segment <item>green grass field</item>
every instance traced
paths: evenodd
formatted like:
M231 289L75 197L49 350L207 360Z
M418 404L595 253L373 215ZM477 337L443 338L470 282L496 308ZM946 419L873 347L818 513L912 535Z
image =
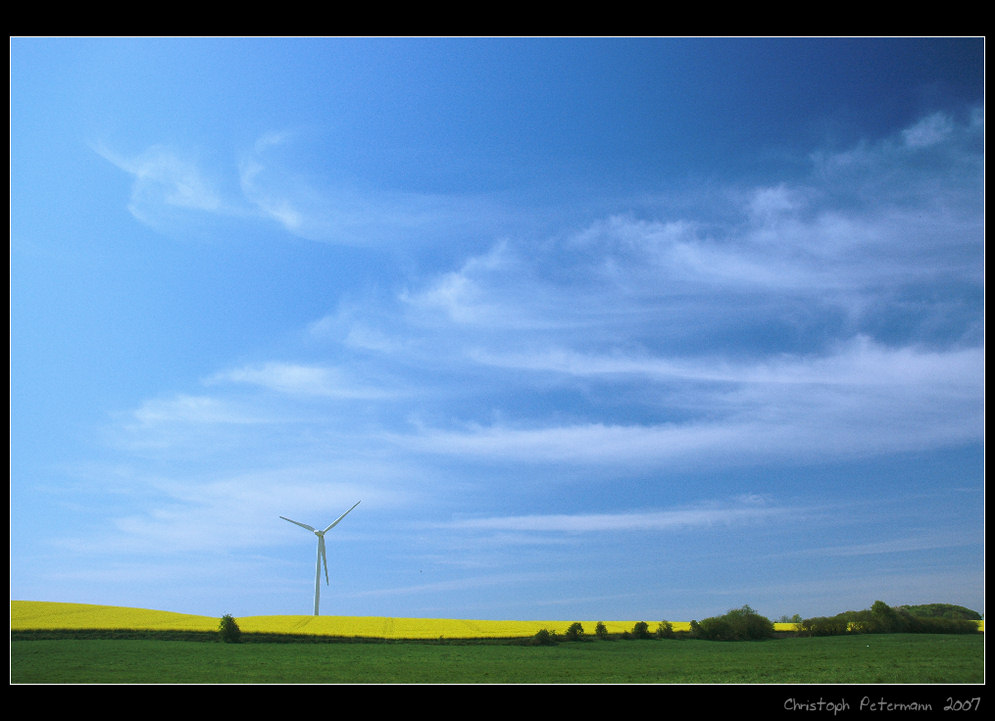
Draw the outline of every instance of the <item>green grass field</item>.
M755 642L718 642L687 640L587 641L564 643L549 647L507 644L427 643L224 643L147 640L12 640L11 645L11 683L48 683L125 684L132 683L233 684L432 684L487 683L530 684L650 683L657 684L971 684L984 682L984 636L898 634L811 638L789 638Z

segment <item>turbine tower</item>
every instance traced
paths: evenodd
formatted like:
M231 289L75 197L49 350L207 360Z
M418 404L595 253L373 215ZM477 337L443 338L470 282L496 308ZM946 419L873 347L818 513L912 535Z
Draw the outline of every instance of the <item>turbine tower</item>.
M359 505L359 501L356 504L344 513L330 525L323 530L318 530L306 524L298 522L283 516L279 516L284 520L291 522L314 533L318 537L315 585L314 606L314 615L319 616L320 580L322 565L325 571L326 585L329 585L326 550L324 538L325 533L329 531L336 525L352 510Z

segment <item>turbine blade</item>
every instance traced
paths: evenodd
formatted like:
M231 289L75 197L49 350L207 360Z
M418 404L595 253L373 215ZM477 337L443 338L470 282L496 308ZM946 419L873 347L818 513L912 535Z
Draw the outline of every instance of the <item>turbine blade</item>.
M329 585L329 579L327 563L327 555L326 550L325 541L323 536L319 536L319 554L323 563L326 579L326 585Z
M323 532L326 532L330 530L342 520L352 510L360 504L359 500L356 504L344 513L342 515L326 528L325 528Z
M286 517L280 516L282 519L304 528L310 531L314 532L315 530L314 528L306 524L301 523L293 520Z

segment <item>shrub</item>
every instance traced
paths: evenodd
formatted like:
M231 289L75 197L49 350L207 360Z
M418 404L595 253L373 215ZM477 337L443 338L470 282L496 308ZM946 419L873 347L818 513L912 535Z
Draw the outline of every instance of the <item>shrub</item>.
M730 623L722 617L710 617L702 620L697 627L697 634L695 638L718 641L727 641L736 640L733 629Z
M765 639L773 636L773 623L768 619L760 615L747 605L741 608L731 610L722 616L706 618L699 622L691 621L691 634L693 638L724 641Z
M643 621L635 622L632 632L632 637L635 639L647 639L651 638L647 623Z
M575 622L570 625L565 633L566 640L571 641L579 641L583 639L584 631L582 624L579 622Z
M897 609L891 607L879 600L874 602L870 610L876 626L880 629L879 632L892 633L901 633L908 631L909 621L909 616L899 613Z
M556 641L556 634L546 629L540 629L533 638L533 643L536 645L540 645L544 646L555 645Z
M846 633L848 629L848 621L842 614L831 617L816 617L805 619L801 622L801 634L809 636L820 636L841 635Z
M219 629L219 633L222 641L226 643L239 643L241 639L241 631L234 617L229 614L225 614L220 620Z
M676 637L671 623L665 620L661 621L656 631L656 637L662 639L670 639Z
M598 621L595 627L595 634L598 639L605 640L609 639L607 628L604 622Z
M976 621L958 618L918 617L911 615L909 619L908 632L915 633L958 634L965 633L978 633L978 626Z

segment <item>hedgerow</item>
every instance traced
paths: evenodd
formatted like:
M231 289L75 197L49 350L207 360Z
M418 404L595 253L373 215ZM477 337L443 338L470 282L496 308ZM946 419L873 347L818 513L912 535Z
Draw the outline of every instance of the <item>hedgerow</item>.
M691 638L724 641L760 640L773 637L774 633L773 623L767 618L759 614L746 604L741 608L731 610L722 616L706 618L699 622L692 619L691 626Z
M922 633L945 634L977 633L979 629L975 621L962 618L947 618L916 615L906 607L892 607L879 600L874 603L871 608L859 611L846 611L831 617L816 617L805 619L800 624L800 634L810 636L842 635L849 633Z

